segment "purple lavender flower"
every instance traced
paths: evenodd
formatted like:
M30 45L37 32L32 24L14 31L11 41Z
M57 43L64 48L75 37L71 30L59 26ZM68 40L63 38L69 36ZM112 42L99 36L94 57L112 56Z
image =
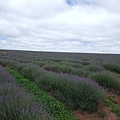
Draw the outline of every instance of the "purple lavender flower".
M34 96L32 94L28 94L24 88L17 84L15 79L12 75L8 73L6 69L0 65L0 119L3 120L9 120L13 119L20 120L41 120L39 119L46 120L50 120L51 118L51 117L47 111L46 107L45 107L41 101L35 102Z

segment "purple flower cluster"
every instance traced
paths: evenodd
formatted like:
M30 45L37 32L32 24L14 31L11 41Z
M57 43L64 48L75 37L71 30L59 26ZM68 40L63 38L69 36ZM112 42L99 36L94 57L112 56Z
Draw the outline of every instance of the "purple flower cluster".
M9 82L15 82L15 78L11 75L10 76L10 72L9 74L6 69L0 65L0 83Z
M51 118L49 114L46 110L47 110L41 101L35 102L33 95L27 93L25 89L20 86L15 82L15 78L7 72L5 68L3 68L0 64L0 119L3 120L9 120L13 119L18 120L50 120Z

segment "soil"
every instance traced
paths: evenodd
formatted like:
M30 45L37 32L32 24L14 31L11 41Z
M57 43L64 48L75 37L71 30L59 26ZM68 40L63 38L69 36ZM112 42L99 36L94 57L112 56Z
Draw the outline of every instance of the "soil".
M97 111L95 112L90 113L90 112L85 111L77 110L73 112L74 116L80 120L120 120L120 116L119 118L115 113L111 111L109 107L106 107L101 105ZM108 92L108 96L110 97L114 97L117 101L116 105L117 104L120 104L120 94L119 96L118 91L116 91L112 89L113 90L109 90Z
M81 112L78 110L73 112L76 117L80 120L120 120L120 119L115 113L111 112L110 108L108 107L102 107L102 108L97 111L98 112L91 113L85 112Z
M120 91L116 91L113 89L111 89L110 91L109 89L108 96L114 97L120 105Z

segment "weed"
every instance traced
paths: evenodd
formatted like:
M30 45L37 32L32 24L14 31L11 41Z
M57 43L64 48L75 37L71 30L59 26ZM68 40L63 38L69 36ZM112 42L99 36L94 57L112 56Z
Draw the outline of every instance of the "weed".
M99 111L99 116L102 118L104 118L106 115L104 111Z

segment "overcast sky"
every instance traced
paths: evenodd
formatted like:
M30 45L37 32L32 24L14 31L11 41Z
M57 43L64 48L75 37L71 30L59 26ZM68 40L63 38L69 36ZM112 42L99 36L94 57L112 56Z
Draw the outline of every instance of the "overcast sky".
M0 49L5 49L26 50L49 51L69 52L90 53L113 53L120 54L120 0L0 0Z

